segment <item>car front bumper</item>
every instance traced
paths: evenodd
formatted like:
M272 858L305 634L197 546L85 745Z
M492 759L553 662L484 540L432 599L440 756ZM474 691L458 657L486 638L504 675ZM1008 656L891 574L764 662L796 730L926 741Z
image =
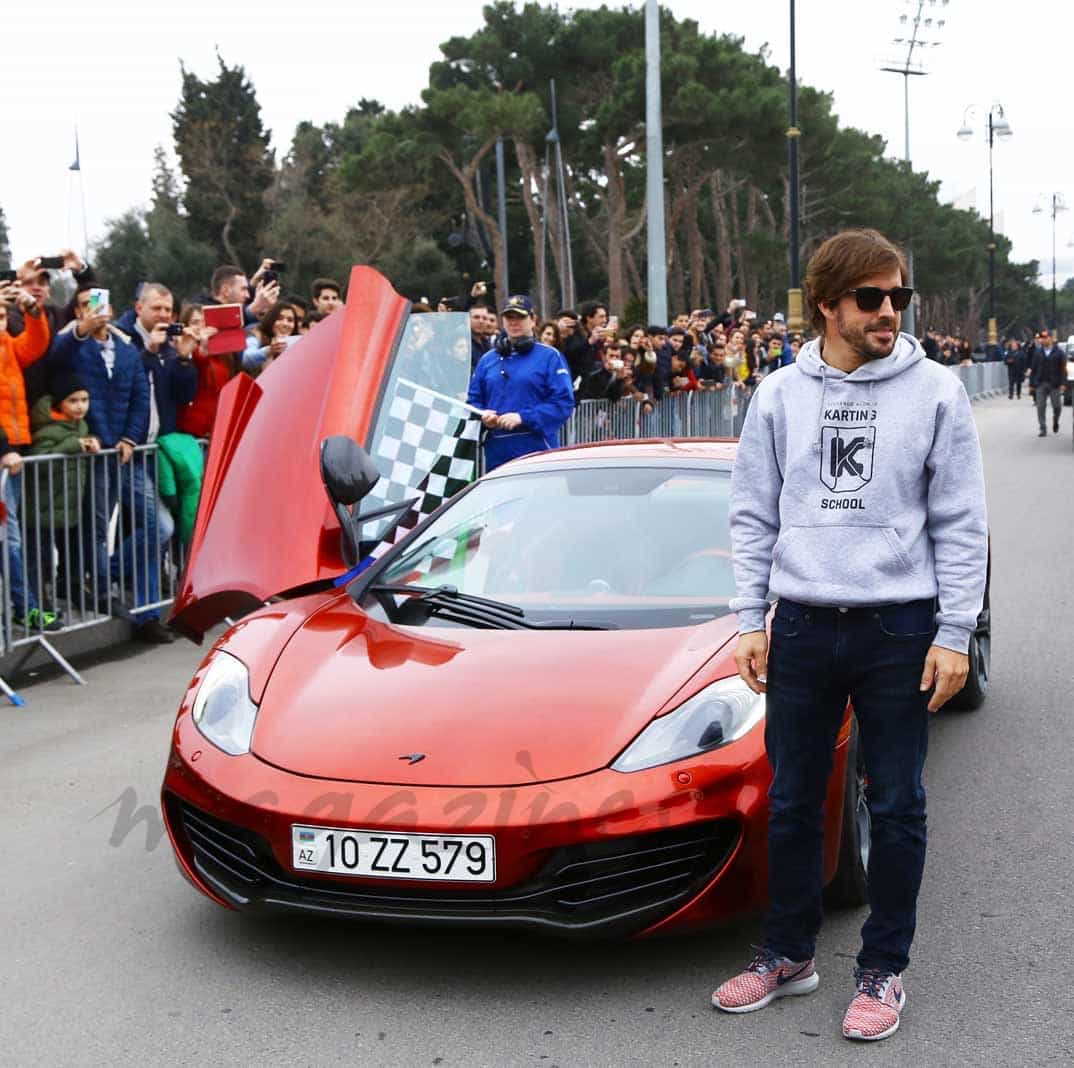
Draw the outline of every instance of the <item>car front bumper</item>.
M205 740L187 715L179 715L161 797L164 819L180 870L197 888L224 907L261 912L311 913L373 921L540 930L570 936L620 937L708 924L763 905L766 874L765 835L769 773L761 727L731 745L691 760L626 775L605 769L567 780L513 787L416 787L309 779L266 764L253 755L228 757ZM290 862L293 823L434 834L491 834L496 838L497 880L483 885L338 876L295 870Z

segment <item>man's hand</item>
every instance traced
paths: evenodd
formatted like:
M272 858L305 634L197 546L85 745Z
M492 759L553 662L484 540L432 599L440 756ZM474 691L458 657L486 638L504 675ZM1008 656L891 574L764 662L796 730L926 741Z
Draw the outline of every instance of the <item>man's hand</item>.
M512 412L501 415L498 419L496 424L499 429L510 431L522 426L522 419L519 413Z
M969 656L938 646L932 646L928 651L920 687L922 693L935 686L934 693L927 707L930 712L936 712L949 700L963 689L968 675L969 665Z
M265 272L270 269L273 259L270 257L266 257L261 262L258 268L250 279L250 284L256 287L262 278Z
M146 345L146 349L154 355L159 354L160 348L167 343L167 325L163 323L159 323L151 329Z
M96 453L100 451L100 442L96 437L91 436L84 438L80 438L79 442L82 452L87 453Z
M85 269L85 264L81 257L73 250L69 249L63 249L61 253L64 263L64 268L75 274L79 273Z
M132 458L134 451L134 447L130 442L122 440L117 443L117 450L121 465L126 465Z
M190 359L200 343L200 334L188 325L184 330L183 334L174 339L174 345L177 355L182 359Z
M762 694L766 692L768 643L766 631L757 631L739 635L735 657L740 677L754 693Z
M255 296L249 306L251 313L259 317L272 308L278 300L280 292L279 282L273 282L269 284L258 283Z
M21 471L23 464L23 458L18 452L10 451L0 456L0 467L7 469L11 475L17 475Z
M493 410L485 410L482 415L481 420L483 425L489 429L493 429L498 426L499 416L497 412Z
M110 320L110 314L104 310L86 314L75 327L76 335L83 339L97 334L102 328L107 326Z

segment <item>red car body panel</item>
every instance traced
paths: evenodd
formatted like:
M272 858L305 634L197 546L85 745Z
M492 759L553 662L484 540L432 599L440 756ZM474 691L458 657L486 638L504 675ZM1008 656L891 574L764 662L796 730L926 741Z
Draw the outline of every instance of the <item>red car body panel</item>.
M210 446L195 530L171 621L199 642L207 629L227 616L240 615L278 594L345 572L340 550L339 525L320 484L319 445L325 437L344 433L364 443L370 431L380 385L408 306L381 275L366 266L353 268L347 305L313 328L255 381L240 374L223 389Z
M714 681L733 676L734 619L728 615L692 627L598 632L523 632L435 626L405 627L379 622L338 591L295 593L343 572L338 527L320 483L318 450L323 437L341 432L366 443L404 319L405 304L373 270L354 268L346 309L327 319L254 382L240 375L221 397L191 555L173 617L197 639L219 619L286 592L289 598L258 608L220 636L196 673L178 709L162 794L165 821L180 869L193 885L220 905L353 915L357 894L362 917L410 922L428 901L436 922L502 923L584 934L597 927L583 918L572 926L553 922L545 911L516 912L531 894L547 893L548 871L563 857L567 875L620 849L693 832L722 837L716 861L665 907L634 912L623 933L635 935L708 925L765 903L768 763L761 724L730 744L665 766L624 774L608 766L652 717L668 713ZM296 870L291 863L294 823L383 831L494 835L497 879L492 885L337 876ZM223 651L245 663L258 712L250 753L231 757L209 742L192 720L193 703L208 663ZM578 447L521 458L487 476L495 479L544 465L681 461L683 468L733 462L736 443L723 441L638 441ZM848 727L844 724L835 755L825 815L825 875L833 876L838 858ZM472 893L489 902L487 911L461 916ZM216 866L205 861L215 847L228 856ZM427 757L412 764L400 756L417 751Z
M317 611L295 634L272 673L253 736L252 753L279 768L326 779L407 785L488 786L524 785L579 776L598 770L629 744L660 708L735 634L734 620L724 617L708 646L693 646L678 628L577 633L566 643L561 632L536 633L458 628L399 628L375 621L344 595ZM603 672L594 665L648 663L646 671ZM429 753L429 758L410 767L398 757L413 750ZM529 679L524 690L503 689L509 679Z

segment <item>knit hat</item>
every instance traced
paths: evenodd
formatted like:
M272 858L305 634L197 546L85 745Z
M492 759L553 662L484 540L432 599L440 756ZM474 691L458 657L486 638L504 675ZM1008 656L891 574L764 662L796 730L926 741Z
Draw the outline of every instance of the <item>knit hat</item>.
M51 382L51 392L54 406L58 407L61 402L74 393L82 391L88 392L87 388L75 372L67 371L60 371L53 376Z

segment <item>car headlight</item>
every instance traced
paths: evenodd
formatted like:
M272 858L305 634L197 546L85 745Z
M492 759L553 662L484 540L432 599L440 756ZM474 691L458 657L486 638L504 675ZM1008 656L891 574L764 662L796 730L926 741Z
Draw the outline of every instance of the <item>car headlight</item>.
M220 651L215 656L202 679L193 704L192 717L200 732L214 745L230 755L241 755L249 752L258 707L249 697L249 674L245 665L235 657Z
M618 757L611 765L611 769L623 772L633 772L684 759L729 743L743 736L762 719L765 709L765 696L753 693L738 676L721 680L707 687L673 711L651 722Z

